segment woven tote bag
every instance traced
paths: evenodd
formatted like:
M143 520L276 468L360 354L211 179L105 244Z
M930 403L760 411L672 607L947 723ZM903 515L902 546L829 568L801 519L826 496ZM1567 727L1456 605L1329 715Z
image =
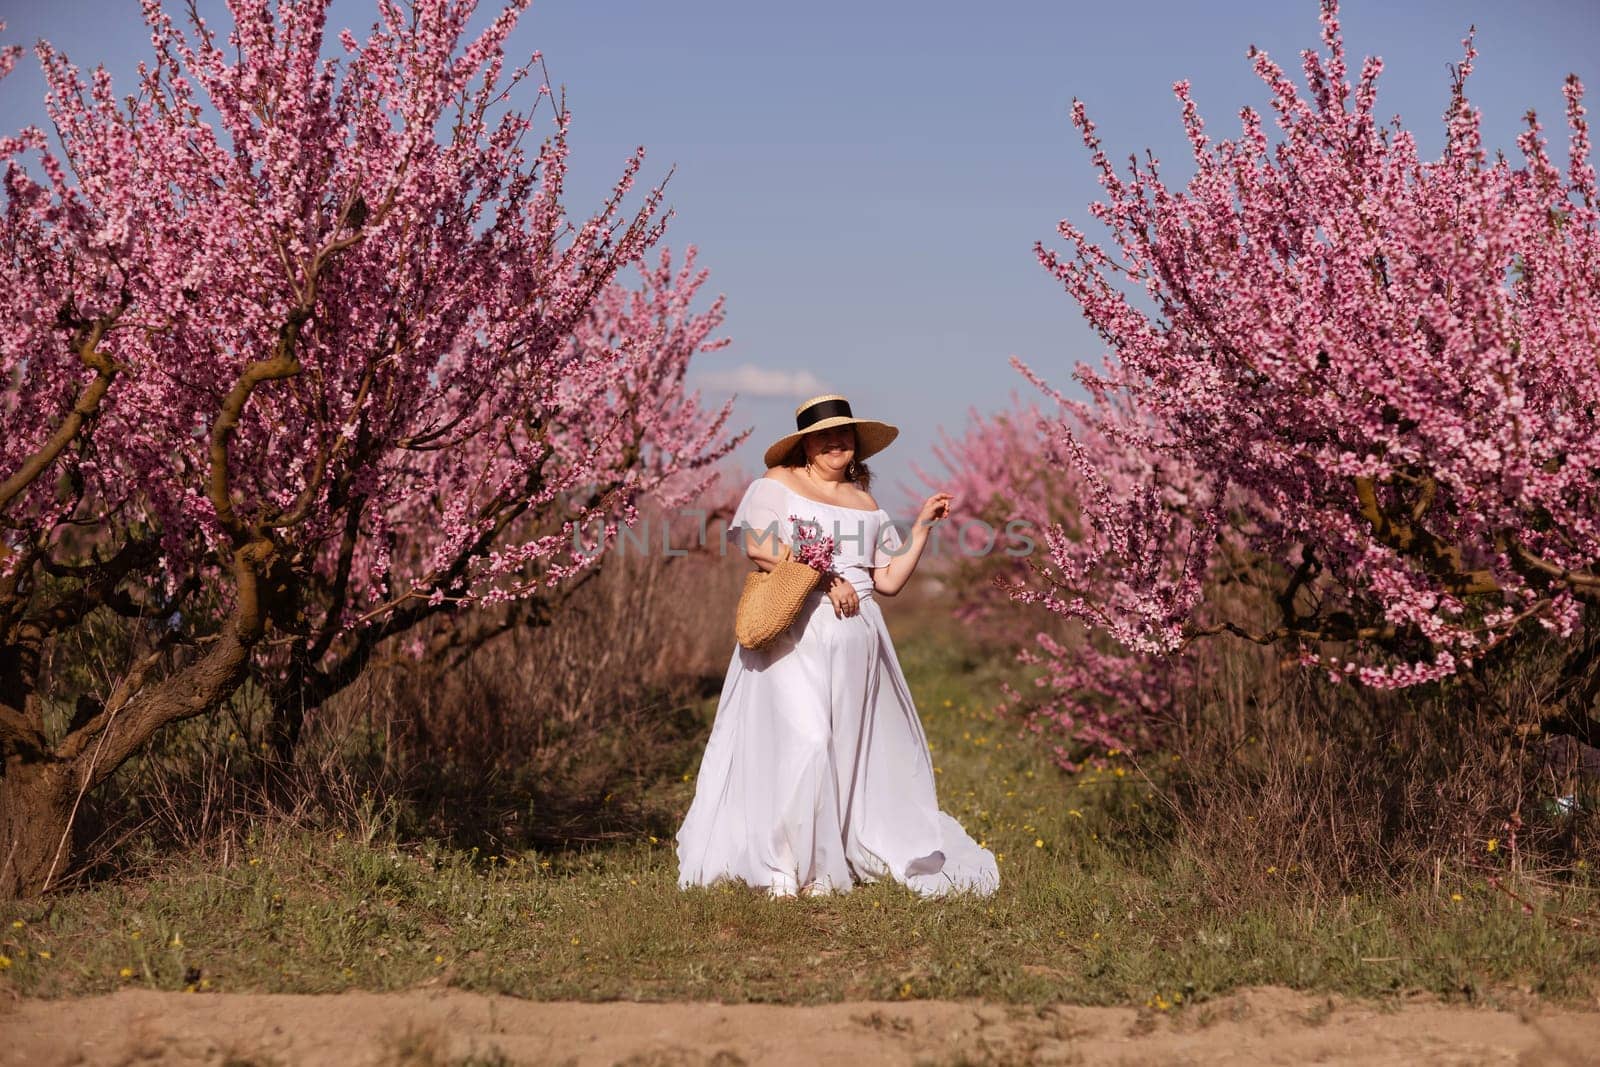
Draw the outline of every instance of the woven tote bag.
M792 560L786 545L785 556L771 572L755 571L748 575L736 610L735 633L740 645L752 651L764 648L776 640L796 619L807 597L820 581L822 573L807 564Z

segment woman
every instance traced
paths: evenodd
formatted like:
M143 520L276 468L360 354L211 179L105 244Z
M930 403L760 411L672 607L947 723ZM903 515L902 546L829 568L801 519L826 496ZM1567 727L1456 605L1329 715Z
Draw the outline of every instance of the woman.
M680 888L733 877L780 897L849 891L854 880L893 879L926 896L960 889L989 893L999 886L996 860L937 806L932 762L924 734L876 598L896 595L911 577L933 526L948 514L951 497L941 492L927 499L906 541L869 494L865 459L886 447L899 431L886 423L854 417L844 396L812 397L796 411L797 430L774 443L764 455L769 470L748 487L729 526L757 567L770 571L796 536L794 516L835 542L834 571L811 593L794 624L776 642L756 652L736 645L698 777L694 799L677 837Z

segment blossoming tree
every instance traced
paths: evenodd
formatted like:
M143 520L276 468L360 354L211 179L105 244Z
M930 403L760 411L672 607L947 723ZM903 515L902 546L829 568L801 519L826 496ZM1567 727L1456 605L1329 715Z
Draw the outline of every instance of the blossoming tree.
M1401 687L1450 676L1528 634L1550 632L1571 642L1564 703L1582 731L1600 684L1600 481L1600 231L1582 88L1575 76L1566 81L1567 152L1557 160L1530 112L1518 161L1487 157L1465 88L1475 55L1470 34L1453 85L1440 157L1423 160L1411 132L1375 118L1380 59L1367 59L1351 86L1335 2L1323 2L1324 54L1303 53L1304 93L1268 55L1252 50L1254 67L1270 92L1278 132L1270 137L1260 114L1245 107L1238 137L1213 142L1184 83L1175 85L1195 169L1185 188L1168 186L1155 160L1116 169L1080 103L1072 111L1106 194L1090 211L1112 236L1102 245L1069 221L1059 224L1066 251L1037 250L1111 350L1103 368L1077 372L1092 395L1121 397L1150 423L1141 446L1196 475L1208 492L1184 508L1160 507L1161 464L1135 486L1118 486L1095 460L1076 417L1063 421L1062 448L1085 482L1082 537L1053 536L1048 580L1017 595L1110 631L1132 649L1168 653L1200 634L1225 632L1298 647L1303 661L1376 687ZM1266 624L1202 614L1204 582L1224 528L1236 529L1265 565L1255 571L1277 612Z
M569 114L537 79L540 58L509 68L502 47L528 0L514 0L475 39L467 34L471 0L381 1L373 30L325 42L326 0L232 0L233 27L224 37L196 17L179 29L154 0L144 0L155 55L139 69L138 93L119 101L103 69L86 79L58 52L39 45L58 148L37 128L0 140L6 190L0 225L0 755L0 895L43 890L69 862L71 816L79 801L163 726L218 709L252 673L285 709L313 707L348 683L380 641L406 638L431 618L427 641L459 646L547 612L596 557L573 549L574 525L630 522L639 496L670 484L692 494L697 474L726 452L726 410L705 414L682 384L689 355L710 345L722 311L690 308L704 274L661 257L634 285L618 275L661 237L660 186L625 208L643 158L640 150L596 214L573 219L563 205ZM132 644L110 683L65 707L42 664L51 644L103 612L131 619ZM533 105L518 111L508 101L524 85ZM286 744L297 728L298 709L283 718Z
M956 616L972 626L985 621L1000 644L1016 648L1016 661L1034 669L1032 684L1020 690L1003 681L997 709L1039 739L1068 771L1118 750L1140 750L1158 742L1194 669L1192 660L1128 648L1104 633L1085 632L1079 621L997 609L1025 589L1038 566L1037 538L1054 539L1058 551L1069 551L1085 537L1083 501L1092 490L1081 471L1066 461L1064 448L1082 448L1098 479L1128 491L1151 479L1153 453L1144 445L1143 431L1132 440L1104 430L1105 425L1132 429L1134 424L1093 404L1060 397L1059 417L1072 420L1073 442L1060 442L1061 424L1033 405L1014 401L1009 409L987 415L970 412L968 425L959 439L943 433L933 452L946 470L937 475L915 468L925 484L954 494L953 526L979 532L1019 523L1029 541L1013 546L1019 551L979 551L981 544L959 545ZM1185 470L1161 470L1158 508L1185 512L1204 489Z

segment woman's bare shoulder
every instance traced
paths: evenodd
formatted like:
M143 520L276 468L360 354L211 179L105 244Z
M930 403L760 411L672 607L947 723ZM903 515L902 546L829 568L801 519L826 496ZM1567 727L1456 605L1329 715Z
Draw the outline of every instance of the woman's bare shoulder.
M809 497L802 487L791 468L779 466L768 469L763 477L778 482L802 497ZM845 495L852 497L851 507L859 507L865 510L878 510L878 505L870 493L853 483L846 483L844 487Z

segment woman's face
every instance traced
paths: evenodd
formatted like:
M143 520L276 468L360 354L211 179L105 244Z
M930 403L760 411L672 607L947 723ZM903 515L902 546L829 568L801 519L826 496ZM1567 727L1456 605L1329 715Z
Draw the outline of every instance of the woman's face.
M808 434L803 439L808 463L817 467L840 472L847 468L854 456L856 448L855 432L853 425L844 425Z

